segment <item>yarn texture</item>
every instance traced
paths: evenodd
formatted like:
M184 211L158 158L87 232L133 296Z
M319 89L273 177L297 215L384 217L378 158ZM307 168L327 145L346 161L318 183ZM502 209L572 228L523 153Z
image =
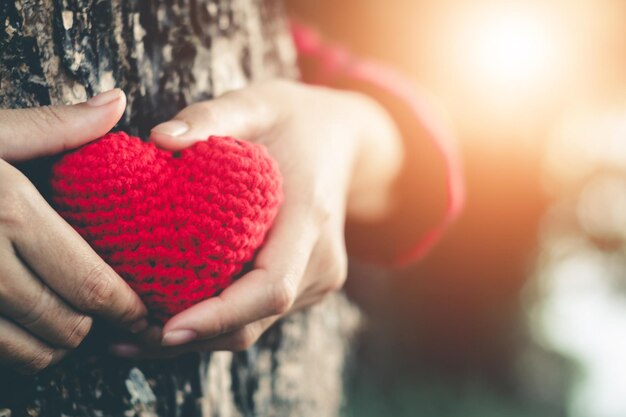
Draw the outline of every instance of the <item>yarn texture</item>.
M92 246L98 254L119 273L141 297L155 319L162 322L181 311L220 292L240 274L262 244L277 214L282 198L282 179L276 163L262 146L228 137L211 137L179 152L174 153L159 149L154 145L121 132L108 134L101 139L65 156L54 166L52 178L53 202L57 210Z

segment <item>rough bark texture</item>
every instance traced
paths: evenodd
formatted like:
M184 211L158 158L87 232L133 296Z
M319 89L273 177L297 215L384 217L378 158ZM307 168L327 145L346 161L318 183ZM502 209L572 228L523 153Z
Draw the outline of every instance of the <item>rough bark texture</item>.
M0 108L17 108L62 103L74 103L115 86L123 88L128 96L128 108L118 128L145 137L150 127L169 118L186 105L196 101L213 97L251 82L274 77L292 77L296 75L293 50L279 2L255 0L3 0L0 4ZM274 326L254 348L242 353L195 354L171 360L135 362L110 357L105 353L108 337L104 329L97 329L77 352L58 366L35 377L21 377L0 368L0 417L43 416L47 417L110 416L332 416L338 414L342 393L342 373L351 337L359 323L359 313L341 294L307 311L295 314ZM48 161L37 161L22 168L34 178L39 177L44 194Z

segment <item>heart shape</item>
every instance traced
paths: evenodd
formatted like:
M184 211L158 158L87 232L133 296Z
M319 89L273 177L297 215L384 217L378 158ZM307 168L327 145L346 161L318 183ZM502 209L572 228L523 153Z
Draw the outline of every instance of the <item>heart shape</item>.
M213 136L177 153L162 150L153 145L121 132L110 134L63 157L54 167L51 181L55 208L130 285L142 298L154 318L162 322L198 302L215 295L228 286L251 260L262 243L278 211L282 198L281 177L276 163L262 146L231 138Z

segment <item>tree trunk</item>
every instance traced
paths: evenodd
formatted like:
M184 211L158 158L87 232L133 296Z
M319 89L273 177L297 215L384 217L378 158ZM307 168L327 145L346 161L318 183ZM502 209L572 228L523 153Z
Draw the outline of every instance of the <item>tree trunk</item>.
M16 108L83 101L94 94L115 87L123 87L128 97L128 108L118 128L145 137L150 127L169 118L188 104L213 97L251 82L276 77L296 76L295 57L280 4L272 0L3 0L0 5L0 108ZM0 369L0 417L157 416L333 416L338 414L342 398L343 369L352 336L359 323L359 312L340 294L306 311L294 314L278 323L264 335L257 345L245 352L234 354L226 352L189 355L172 360L132 362L106 355L107 331L96 328L80 349L59 365L35 377L21 377ZM50 160L37 160L22 167L45 194Z

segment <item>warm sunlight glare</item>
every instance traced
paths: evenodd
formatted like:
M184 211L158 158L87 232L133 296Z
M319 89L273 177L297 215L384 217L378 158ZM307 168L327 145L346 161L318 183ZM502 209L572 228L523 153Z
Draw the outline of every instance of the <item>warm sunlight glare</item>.
M430 39L439 39L439 49L432 48L434 60L430 61L434 79L441 87L441 95L447 99L459 126L470 131L478 138L486 135L535 137L535 129L545 123L573 91L575 75L579 73L576 52L582 54L585 48L577 42L579 34L572 31L571 16L549 2L537 2L478 0L469 4L453 8L442 8L441 14L435 16Z
M470 57L476 65L473 69L477 78L484 82L499 84L503 87L522 84L526 85L536 82L540 82L550 68L548 64L556 52L548 29L538 17L528 13L522 13L511 11L510 14L487 16L481 25L477 24L475 36L468 46Z

